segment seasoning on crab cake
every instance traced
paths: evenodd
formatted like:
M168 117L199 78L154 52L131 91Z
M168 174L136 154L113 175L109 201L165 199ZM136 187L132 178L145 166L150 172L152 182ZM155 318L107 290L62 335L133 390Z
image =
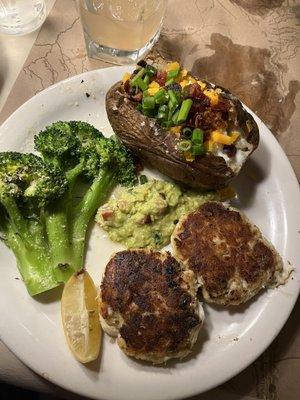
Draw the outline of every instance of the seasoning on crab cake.
M254 296L263 288L282 283L283 262L281 258L271 243L264 238L258 228L237 210L231 207L226 207L222 204L217 202L208 202L201 206L197 210L186 215L180 220L174 231L171 239L175 257L196 274L199 283L202 288L203 297L206 301L223 305L237 305L245 302Z
M167 252L155 252L147 250L129 250L116 253L107 264L104 277L101 284L100 305L100 316L101 324L105 332L112 336L117 337L117 343L124 353L130 356L155 363L163 363L172 358L182 358L188 355L197 339L204 317L203 310L196 296L196 281L192 271L186 271L181 264Z

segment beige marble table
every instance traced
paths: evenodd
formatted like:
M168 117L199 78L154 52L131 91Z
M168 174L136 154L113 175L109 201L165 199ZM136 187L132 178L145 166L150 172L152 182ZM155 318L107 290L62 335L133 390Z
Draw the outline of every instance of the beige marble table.
M300 175L300 113L299 78L300 54L299 50L300 38L299 16L300 12L300 0L170 0L162 34L154 49L167 58L182 60L187 68L210 80L229 88L247 105L260 116L277 138L290 160L299 179ZM35 94L52 84L73 75L93 69L107 67L109 64L87 58L75 0L57 0L49 16L41 29L0 114L0 124L18 107ZM300 306L298 302L285 327L267 350L250 366L237 376L221 386L209 392L195 397L195 400L233 400L266 399L295 400L300 398L300 342L299 315ZM2 344L0 348L0 379L51 393L67 398L74 397L37 376L17 360ZM0 72L3 81L6 75ZM3 63L1 58L0 67Z

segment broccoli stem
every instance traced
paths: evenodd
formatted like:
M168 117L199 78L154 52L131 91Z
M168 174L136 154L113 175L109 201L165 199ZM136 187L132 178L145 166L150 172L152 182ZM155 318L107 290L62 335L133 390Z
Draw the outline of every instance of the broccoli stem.
M82 162L81 162L78 164L72 169L66 172L66 176L68 181L69 186L69 190L72 191L77 177L83 172L84 167L84 163Z
M53 263L53 271L54 275L59 282L64 282L71 276L74 271L72 265L72 257L71 244L69 234L67 213L65 206L65 199L61 199L54 205L48 208L45 215L46 229L49 244Z
M76 271L84 267L84 255L86 234L90 220L96 212L99 207L104 203L116 183L114 177L116 172L112 169L110 170L102 170L101 174L95 180L85 195L76 207L74 211L73 240L73 265Z
M52 256L54 268L54 275L59 282L66 282L72 274L75 272L72 260L72 251L70 234L69 229L69 223L70 213L72 206L73 189L77 178L82 172L83 168L83 163L80 163L67 173L68 186L69 186L67 193L54 205L52 207L48 207L46 214L46 228Z
M39 252L33 252L27 248L21 238L16 233L11 230L9 230L6 235L5 241L10 248L14 253L17 259L17 263L19 271L26 285L28 291L31 296L38 294L51 289L59 285L52 272L51 263L51 258L47 249L41 248Z
M13 199L9 196L2 196L1 201L7 212L9 216L11 223L12 229L20 235L27 246L31 246L32 242L31 236L29 232L27 222L20 212L18 207L14 199Z

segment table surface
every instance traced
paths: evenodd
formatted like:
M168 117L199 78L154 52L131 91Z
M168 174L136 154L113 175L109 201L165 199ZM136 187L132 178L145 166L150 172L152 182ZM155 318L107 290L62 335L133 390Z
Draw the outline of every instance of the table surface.
M290 160L299 180L300 176L300 116L299 75L300 57L299 50L300 28L299 21L300 0L188 0L184 3L180 0L169 0L168 8L162 34L154 50L169 59L182 60L187 68L210 80L228 88L261 117L277 138ZM103 62L87 58L75 0L46 0L50 13L40 31L23 37L0 36L0 124L4 121L14 110L39 91L58 81L88 70L111 66ZM237 376L221 386L204 394L197 396L193 400L212 400L221 398L225 400L273 399L294 400L299 399L300 344L299 313L300 305L299 301L284 328L268 349L250 366ZM51 384L28 369L0 341L0 380L69 398L78 398Z

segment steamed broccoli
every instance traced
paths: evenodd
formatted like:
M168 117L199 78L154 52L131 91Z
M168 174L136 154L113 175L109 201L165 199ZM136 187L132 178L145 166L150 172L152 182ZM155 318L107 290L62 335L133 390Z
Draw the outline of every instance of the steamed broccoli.
M51 289L59 284L55 276L54 266L51 254L51 245L46 232L45 216L56 199L62 197L67 189L67 181L64 175L59 170L44 162L41 158L31 154L23 154L15 152L2 152L0 156L0 225L1 237L14 252L18 262L18 267L30 294L33 295Z
M134 161L129 151L120 143L112 138L106 138L94 127L84 122L55 122L35 137L35 148L42 154L42 158L32 154L24 154L13 152L0 152L0 236L15 254L20 272L30 294L34 295L50 289L67 280L71 274L83 267L86 234L89 223L99 207L107 198L110 192L117 184L128 185L133 184L136 178ZM83 178L85 182L85 189L78 201L77 187Z
M64 122L59 121L48 127L35 137L35 149L41 153L45 161L62 169L68 179L68 190L63 198L55 204L57 212L52 219L52 223L57 229L57 236L69 239L63 241L64 247L64 252L60 250L56 253L65 258L56 258L58 264L65 266L65 272L70 267L73 272L83 267L84 259L85 239L89 223L99 207L107 198L110 192L117 184L128 185L133 184L136 178L134 161L129 151L119 142L111 138L106 138L98 130L88 123L77 121ZM80 201L74 204L74 189L82 176L88 183L88 187Z

